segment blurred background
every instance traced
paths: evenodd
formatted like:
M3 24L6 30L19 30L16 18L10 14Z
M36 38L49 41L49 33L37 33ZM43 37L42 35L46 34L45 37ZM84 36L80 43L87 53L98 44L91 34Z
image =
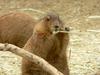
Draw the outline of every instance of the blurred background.
M68 59L69 63L70 73L72 75L94 75L99 71L100 73L100 0L0 0L0 16L2 16L4 14L11 12L23 12L31 15L33 18L38 19L43 16L48 12L53 11L59 14L60 18L64 21L65 25L71 27L71 33L69 33L70 37L70 41L68 51L70 52L71 50L71 55L69 52L70 58ZM21 73L21 68L20 70L21 64L21 59L20 57L13 54L9 52L0 52L0 75L20 75Z

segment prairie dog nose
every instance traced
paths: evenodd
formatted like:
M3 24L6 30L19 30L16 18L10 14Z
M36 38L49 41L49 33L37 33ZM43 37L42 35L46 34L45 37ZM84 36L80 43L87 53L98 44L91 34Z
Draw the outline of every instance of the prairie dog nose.
M70 28L69 27L65 27L65 31L70 31Z
M59 31L59 26L56 25L54 28L55 28L55 31Z

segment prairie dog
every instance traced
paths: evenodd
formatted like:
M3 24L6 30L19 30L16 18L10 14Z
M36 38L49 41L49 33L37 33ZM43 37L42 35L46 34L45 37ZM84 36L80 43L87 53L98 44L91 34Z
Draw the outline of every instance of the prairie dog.
M27 41L31 36L33 32L33 28L36 22L35 18L34 20L30 15L24 13L12 12L13 13L9 13L1 16L0 19L0 42L3 43L10 43L20 47L24 47L24 46Z
M61 33L53 34L53 31L57 30L61 30L63 26L63 24L59 17L59 16L52 14L49 14L38 21L38 23L34 26L33 30L33 34L32 35L27 42L24 47L24 49L29 51L30 52L35 54L43 58L48 62L55 67L65 75L69 75L69 70L67 62L66 48L67 48L69 41L69 37L68 33ZM51 75L49 74L44 71L39 67L35 64L23 58L22 63L22 75Z

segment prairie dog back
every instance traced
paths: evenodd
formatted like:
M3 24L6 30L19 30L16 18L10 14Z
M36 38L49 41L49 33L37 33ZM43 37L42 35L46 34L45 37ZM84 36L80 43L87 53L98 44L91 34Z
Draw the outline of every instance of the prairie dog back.
M33 28L35 24L36 20L31 17L30 15L24 13L12 12L14 13L9 13L4 15L0 17L0 42L3 43L10 43L16 45L20 47L23 47L26 42L30 36L31 36L33 32Z

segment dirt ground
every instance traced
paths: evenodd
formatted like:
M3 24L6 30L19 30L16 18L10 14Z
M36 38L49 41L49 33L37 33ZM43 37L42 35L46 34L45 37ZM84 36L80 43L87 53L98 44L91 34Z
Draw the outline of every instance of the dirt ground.
M100 0L0 0L0 15L2 15L9 12L22 12L27 13L31 15L35 18L37 19L43 16L46 12L53 11L59 14L62 20L65 22L66 26L67 26L71 27L70 38L70 42L68 50L69 52L71 49L71 56L69 60L69 64L70 70L71 75L94 75L99 71L100 73ZM20 57L13 54L9 52L0 52L0 75L20 75L21 73L21 69L20 71L21 65L21 59Z

